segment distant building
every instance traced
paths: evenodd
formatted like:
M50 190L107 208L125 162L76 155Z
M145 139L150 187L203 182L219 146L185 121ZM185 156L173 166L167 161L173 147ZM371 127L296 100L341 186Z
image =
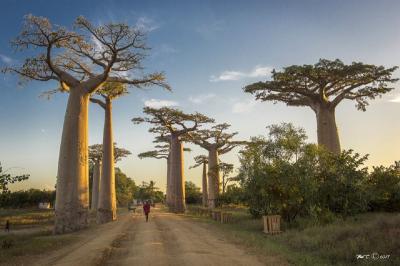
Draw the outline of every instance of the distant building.
M38 206L40 210L41 209L50 209L50 203L48 202L40 202Z

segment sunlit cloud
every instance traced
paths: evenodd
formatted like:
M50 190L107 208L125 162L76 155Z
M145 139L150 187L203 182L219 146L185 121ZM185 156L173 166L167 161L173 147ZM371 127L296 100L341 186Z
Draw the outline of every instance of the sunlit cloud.
M252 71L248 72L234 71L230 70L224 71L220 74L217 76L213 75L210 77L210 81L212 82L227 81L233 81L247 78L251 78L268 77L273 69L272 67L267 66L257 65Z
M247 113L251 112L254 108L256 104L256 101L253 99L247 99L249 100L239 101L234 103L232 107L232 113L237 114L243 113Z
M10 64L13 60L13 59L3 54L0 54L0 59L3 63Z
M144 104L146 107L157 108L168 107L177 106L179 105L178 102L166 100L155 99L151 99L149 100L144 100Z
M204 94L200 95L192 96L189 97L189 101L195 104L202 104L208 100L209 100L216 97L216 95L212 93L208 93L210 94Z

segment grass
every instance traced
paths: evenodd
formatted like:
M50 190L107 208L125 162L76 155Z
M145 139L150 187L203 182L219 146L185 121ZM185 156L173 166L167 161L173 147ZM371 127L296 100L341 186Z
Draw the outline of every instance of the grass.
M0 227L4 228L6 221L9 220L12 229L17 229L26 227L30 227L38 225L48 225L53 223L54 219L54 210L27 209L0 209Z
M0 247L0 265L22 265L22 263L27 261L27 257L34 256L48 252L59 248L73 241L78 236L72 235L52 235L51 231L43 231L30 234L12 234L0 236L0 243L6 240L6 241L11 242L10 248L5 249Z
M400 265L400 214L370 213L360 215L344 220L339 219L328 225L310 227L302 230L296 229L290 229L281 234L272 236L263 233L263 224L261 219L252 219L244 207L237 209L230 207L229 211L233 213L234 218L232 224L221 224L206 218L199 218L204 222L210 223L212 227L221 232L232 241L245 246L257 253L265 256L272 255L284 257L289 263L296 265ZM382 255L390 253L389 259L371 259L373 253ZM356 259L356 254L370 255L370 259Z

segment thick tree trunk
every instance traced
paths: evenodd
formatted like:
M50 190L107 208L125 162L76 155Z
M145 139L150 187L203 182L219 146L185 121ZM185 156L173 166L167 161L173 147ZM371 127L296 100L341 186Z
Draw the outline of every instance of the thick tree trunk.
M328 150L338 155L341 151L340 142L339 138L338 131L335 119L335 110L327 107L320 107L315 110L317 121L317 126L318 144L325 147Z
M218 152L216 148L212 147L209 151L209 154L208 161L209 162L208 167L208 207L212 209L216 207L218 203L219 194L220 186L220 177L218 165Z
M167 206L171 206L171 184L170 171L171 173L170 167L171 155L169 152L167 160L167 178L166 195L166 204Z
M77 88L71 89L69 95L64 121L58 166L55 211L55 222L54 233L58 234L70 232L78 230L87 227L88 223L89 192L88 173L88 111L89 95L83 92Z
M172 211L179 213L183 213L185 210L185 193L184 186L183 151L183 146L178 136L172 135L171 138L171 166L170 164L171 169L171 173L170 177L172 186L171 196L172 206L173 204Z
M208 191L207 184L208 186L207 177L207 163L204 162L203 164L202 181L202 203L204 207L206 207L208 203Z
M103 145L102 168L102 173L100 185L100 191L97 214L97 223L104 223L116 220L116 200L115 183L114 160L113 134L112 129L112 106L111 102L108 98L106 102L105 115L105 120L103 138Z
M93 172L92 192L91 210L93 211L97 211L98 206L99 190L100 186L101 168L101 161L96 161L94 165Z

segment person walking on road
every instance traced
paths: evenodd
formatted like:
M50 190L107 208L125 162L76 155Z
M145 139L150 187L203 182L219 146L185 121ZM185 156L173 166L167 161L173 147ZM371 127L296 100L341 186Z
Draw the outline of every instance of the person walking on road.
M149 201L146 201L143 206L143 210L145 214L146 218L146 222L148 222L148 216L150 212L150 205Z

